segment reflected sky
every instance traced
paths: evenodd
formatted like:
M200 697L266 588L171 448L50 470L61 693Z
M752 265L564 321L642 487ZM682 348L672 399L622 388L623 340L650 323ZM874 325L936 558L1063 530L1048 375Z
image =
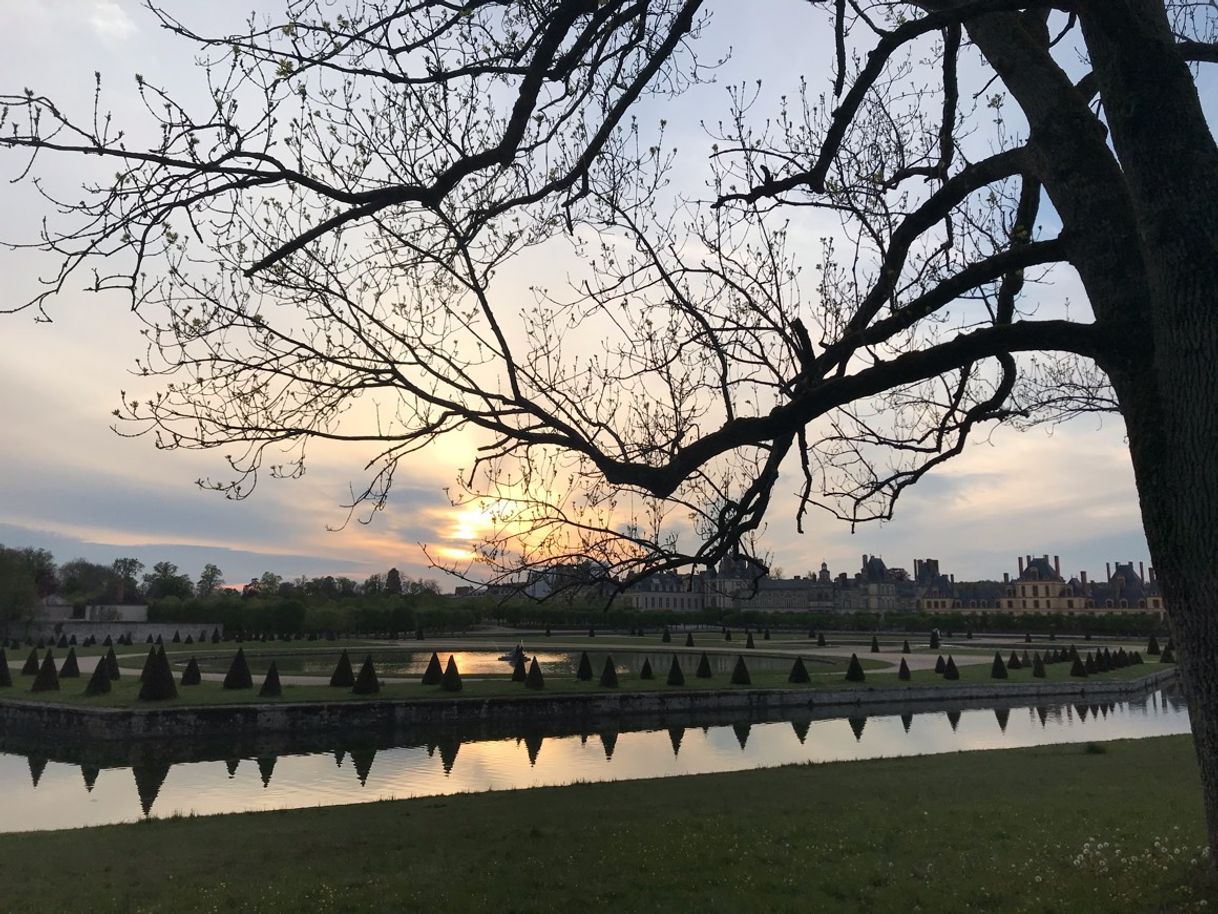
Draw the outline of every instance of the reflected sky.
M389 799L566 784L576 781L623 780L740 770L803 762L822 762L1189 733L1187 712L1179 701L1158 692L1126 702L876 715L824 720L801 719L622 732L606 727L578 735L548 736L542 726L519 738L461 741L438 730L433 742L384 749L340 744L328 752L101 769L0 752L0 831L56 829L136 820L145 815L207 814L344 804Z

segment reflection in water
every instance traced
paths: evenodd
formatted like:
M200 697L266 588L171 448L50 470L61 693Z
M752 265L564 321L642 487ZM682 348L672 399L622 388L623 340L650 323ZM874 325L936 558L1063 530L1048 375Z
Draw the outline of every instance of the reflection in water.
M736 770L799 762L860 759L988 748L1001 748L1189 732L1187 714L1181 701L1157 693L1117 703L955 708L945 712L899 708L888 714L840 718L813 708L737 716L723 712L520 725L493 721L377 733L268 735L197 745L126 742L49 746L34 736L0 734L0 792L5 797L0 831L72 827L138 819L142 814L207 813L323 805L470 791ZM131 777L99 777L102 769L130 769Z

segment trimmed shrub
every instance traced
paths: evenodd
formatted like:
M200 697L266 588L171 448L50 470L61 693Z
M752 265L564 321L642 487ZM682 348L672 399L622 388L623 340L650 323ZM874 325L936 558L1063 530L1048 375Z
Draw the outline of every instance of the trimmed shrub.
M1025 649L1020 659L1022 667L1030 667L1032 663L1030 656L1027 650Z
M432 686L441 684L443 676L443 669L437 653L434 650L422 678L421 683L426 686Z
M671 662L667 678L667 684L670 686L681 686L685 684L685 678L676 655L674 655Z
M150 647L149 651L139 677L139 682L144 682L151 673L152 667L155 661L155 657L156 647Z
M239 648L230 666L223 683L223 688L227 690L246 689L253 687L252 678L249 667L244 655L243 648Z
M933 671L937 674L943 674L946 668L946 664L942 655L939 654Z
M973 632L970 628L966 632L966 640L973 640ZM949 638L951 633L949 631Z
M706 679L712 678L712 672L707 654L703 652L700 658L695 674L696 677Z
M142 682L138 698L142 701L157 701L175 699L178 694L172 671L166 654L162 645L156 652L146 678Z
M351 688L356 681L347 649L343 649L330 679L330 686L338 688ZM437 666L437 680L438 678L438 660L433 653L433 660Z
M184 643L190 645L194 643L194 639L192 635L188 634L184 640Z
M116 681L120 679L120 674L116 656L112 648L110 648L105 655L102 662L106 664L109 677L111 681Z
M755 645L753 634L750 631L747 636L746 644L745 645L746 649L753 649Z
M909 681L911 678L911 674L905 659L902 657L899 668L898 675L899 680L904 681Z
M817 647L825 647L827 643L823 632L819 632L817 636Z
M1135 651L1131 656L1131 662L1135 665L1139 665L1145 663L1140 653Z
M80 670L74 647L71 647L59 672L59 678L81 678Z
M352 687L352 693L361 695L376 694L380 692L380 684L375 671L371 655L368 654ZM460 690L460 680L458 675L457 682L457 688L452 691ZM455 671L455 666L450 658L450 665Z
M21 671L21 675L26 676L36 676L39 671L39 662L37 649L32 649L30 654L23 666Z
M201 684L201 672L198 664L196 658L192 656L183 672L180 681L180 685L184 687L195 686Z
M1084 664L1077 655L1074 656L1069 676L1075 677L1086 677L1088 674Z
M1030 634L1031 633L1025 633L1024 640L1025 643L1029 643L1030 644L1032 642L1032 638Z
M606 656L605 663L599 680L601 687L612 688L617 688L619 684L615 666L611 656Z
M13 683L6 655L2 647L0 647L0 687L11 687Z
M763 632L763 640L771 640L771 634L768 626Z
M902 648L902 654L910 654L911 652L910 646L908 640L904 640Z
M540 689L544 688L544 678L536 657L534 657L531 662L525 681L526 688L533 689Z
M221 636L217 626L213 631L211 637L211 642L214 644L221 642Z
M1159 656L1161 652L1160 646L1155 635L1151 634L1149 638L1148 644L1146 652L1148 656Z
M527 674L523 654L517 654L514 664L511 681L516 682L523 682L527 679Z
M871 642L870 651L872 653L878 653L880 650L877 637L873 635Z
M456 663L454 657L450 654L441 682L441 687L444 691L453 692L457 692L462 690L462 680ZM366 665L370 667L370 658Z
M694 647L695 645L693 637L692 632L688 632L685 644L686 647Z
M276 661L272 660L263 683L259 692L259 697L280 697L282 694L282 687Z
M1033 670L1032 675L1036 678L1046 678L1046 673L1045 666L1039 652L1035 652L1033 656Z
M1084 667L1088 675L1094 674L1098 672L1098 668L1091 652L1087 652L1084 662Z
M1022 668L1022 663L1018 655L1015 651L1012 651L1008 660L1007 663L1008 668L1012 670L1017 670Z
M793 664L788 677L788 682L792 683L805 684L810 682L810 677L806 666L801 658L797 657Z
M1174 651L1170 641L1167 646L1162 651L1160 655L1160 663L1174 663Z
M959 671L954 662L954 658L949 653L943 673L944 680L954 681L958 681L960 677Z
M179 631L175 630L172 639L172 643L181 643L181 637Z
M84 694L88 696L107 694L111 691L111 681L108 672L108 665L103 658L96 666L86 686Z
M56 647L62 650L68 648L69 644L66 635L61 633L60 637L56 643Z
M103 646L109 647L113 646L113 641L111 636L107 635L103 642L102 641Z
M155 640L155 645L159 646L163 646L164 641L162 635L158 634Z
M662 632L661 641L663 643L671 643L671 633L668 626L665 625Z
M1008 678L1007 668L1004 664L1000 652L995 652L993 663L992 662L991 678L998 679L1004 679ZM1017 663L1019 659L1012 654L1012 659Z
M588 637L593 639L596 635L594 628L590 627L588 633Z
M732 636L731 631L727 629L724 629L724 641L732 641Z
M645 658L639 673L639 678L643 680L650 680L654 679L654 675L649 658Z
M861 682L865 681L865 674L857 655L852 653L848 668L845 674L845 680L852 682Z
M929 643L930 650L938 650L940 647L940 637L937 629L931 631Z
M585 650L581 655L576 675L577 680L587 682L593 678L593 672L590 659L588 654Z
M742 655L738 655L737 660L732 673L730 681L732 685L751 685L751 678Z

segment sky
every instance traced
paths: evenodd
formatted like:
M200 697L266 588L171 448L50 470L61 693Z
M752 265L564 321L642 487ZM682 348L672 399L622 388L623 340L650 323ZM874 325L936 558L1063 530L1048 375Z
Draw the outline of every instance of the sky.
M469 441L453 440L405 462L391 498L370 524L345 523L344 500L360 482L364 454L328 448L314 460L302 480L262 482L250 498L236 502L197 488L194 480L221 471L220 454L157 451L149 440L124 438L112 431L110 413L132 381L130 369L141 349L137 322L120 301L68 291L51 305L52 323L36 323L30 314L0 315L0 544L49 548L62 561L78 556L105 563L120 555L175 563L194 577L206 562L218 564L231 584L271 571L286 576L335 574L359 578L394 567L411 576L436 578L446 591L457 582L428 567L422 547L462 550L485 529L484 517L454 509L444 491L468 462ZM933 557L959 579L1000 578L1024 553L1061 555L1064 570L1099 572L1106 562L1148 559L1120 417L1089 417L1049 430L1017 431L1005 428L968 446L966 453L904 495L893 521L856 530L823 516L796 534L792 496L797 479L784 486L761 542L788 576L828 563L833 572L858 570L861 554L879 554L890 564L912 569L913 559ZM90 103L95 69L106 79L106 99L118 118L134 115L133 72L189 93L198 76L190 49L163 33L133 0L0 0L0 93L29 87L83 113ZM801 70L823 80L831 45L806 4L771 0L755 7L720 2L705 39L706 55L731 47L732 59L717 86L702 87L681 100L677 139L696 148L710 146L696 122L721 115L728 81L760 75L775 92L792 90ZM29 239L48 207L25 185L11 185L16 160L0 153L0 240ZM32 252L1 252L2 301L11 307L49 264ZM166 6L224 29L238 26L255 0L222 0L205 5L169 2ZM1059 312L1082 295L1069 275L1038 291L1044 315ZM765 17L779 9L798 12L780 29L769 28ZM47 165L53 177L71 176L72 162Z

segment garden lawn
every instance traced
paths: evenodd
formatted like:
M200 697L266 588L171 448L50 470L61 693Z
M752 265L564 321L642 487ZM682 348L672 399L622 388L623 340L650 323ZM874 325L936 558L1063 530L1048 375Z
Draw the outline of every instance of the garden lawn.
M176 819L71 831L0 835L5 900L24 910L70 912L388 912L411 911L493 912L588 911L808 912L968 911L1130 914L1214 910L1218 889L1204 854L1199 782L1189 737L1166 738L805 766L647 781L594 784L267 813Z

